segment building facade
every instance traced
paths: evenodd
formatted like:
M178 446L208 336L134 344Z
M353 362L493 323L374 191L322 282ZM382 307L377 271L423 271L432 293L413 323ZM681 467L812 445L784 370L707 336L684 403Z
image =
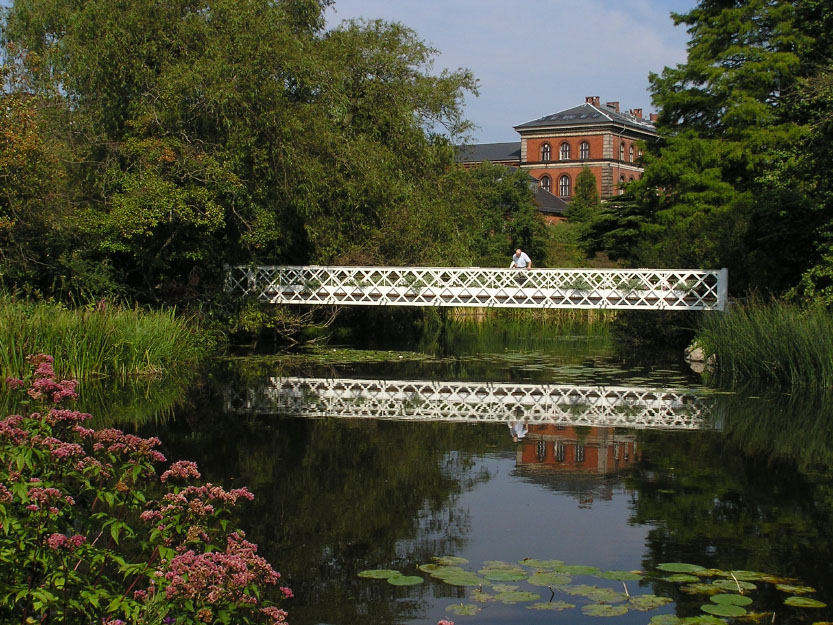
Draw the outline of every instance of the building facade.
M643 168L641 163L642 145L655 139L657 135L654 125L655 116L644 120L641 108L621 113L618 102L611 102L601 105L598 96L588 96L583 104L513 127L520 136L520 143L484 144L466 147L459 152L459 160L465 164L479 163L485 160L521 168L537 181L540 188L567 202L572 198L578 174L586 167L594 174L601 199L609 198L621 193L624 185L642 176Z

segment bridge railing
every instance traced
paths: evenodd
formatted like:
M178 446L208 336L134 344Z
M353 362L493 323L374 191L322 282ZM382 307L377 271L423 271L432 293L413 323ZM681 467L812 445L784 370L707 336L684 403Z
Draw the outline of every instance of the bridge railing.
M548 424L577 426L677 429L711 429L721 427L714 415L711 399L686 389L673 389L615 386L542 385L536 384L426 380L389 380L283 377L271 379L270 383L260 388L230 389L226 396L226 409L231 412L310 417L332 417L465 422L499 422L520 421L530 424Z
M525 270L470 267L395 267L313 266L235 266L226 268L226 290L230 293L253 297L261 301L277 304L365 305L388 306L623 309L684 310L725 310L728 294L728 270L668 269L540 269Z

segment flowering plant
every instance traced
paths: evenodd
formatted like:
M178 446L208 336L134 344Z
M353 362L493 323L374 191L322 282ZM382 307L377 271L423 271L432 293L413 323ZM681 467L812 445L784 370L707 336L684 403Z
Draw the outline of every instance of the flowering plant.
M98 623L112 625L129 622L143 625L221 623L285 623L286 612L260 597L265 586L277 584L280 576L238 529L229 528L231 510L238 501L254 498L246 488L226 490L216 484L199 484L200 472L194 462L176 461L157 476L157 466L166 461L157 438L142 438L113 428L97 430L83 426L90 415L60 407L63 402L76 398L76 381L56 379L51 356L41 354L29 358L35 370L26 380L6 379L8 391L26 393L29 412L0 419L0 568L5 590L0 596L0 622ZM281 598L292 597L290 588L281 587Z

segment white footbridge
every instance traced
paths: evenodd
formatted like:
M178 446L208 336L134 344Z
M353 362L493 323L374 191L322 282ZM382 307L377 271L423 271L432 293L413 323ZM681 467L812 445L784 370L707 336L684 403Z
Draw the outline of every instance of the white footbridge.
M534 269L528 270L469 267L393 267L313 266L235 266L226 268L226 292L274 304L308 304L350 306L393 306L598 309L623 310L725 310L728 297L728 270L666 269Z
M615 386L587 386L423 380L382 380L338 378L275 377L261 389L229 390L226 396L226 407L229 412L311 417L331 417L479 423L496 422L518 422L572 426L645 428L681 430L720 429L719 421L713 416L713 399L689 390Z

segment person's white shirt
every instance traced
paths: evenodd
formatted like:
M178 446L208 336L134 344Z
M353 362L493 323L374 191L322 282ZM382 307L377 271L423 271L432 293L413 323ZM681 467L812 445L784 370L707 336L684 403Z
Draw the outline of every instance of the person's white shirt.
M512 260L510 267L525 268L531 264L531 259L525 252L521 251L520 254L517 253L513 255Z

